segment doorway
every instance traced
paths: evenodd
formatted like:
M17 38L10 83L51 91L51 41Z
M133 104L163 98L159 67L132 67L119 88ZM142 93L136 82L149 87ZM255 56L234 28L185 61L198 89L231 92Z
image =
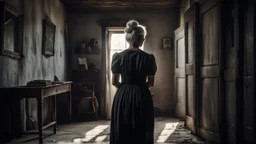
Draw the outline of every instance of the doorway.
M120 52L124 50L129 46L125 39L124 27L118 27L116 28L107 28L107 40L106 59L106 107L107 119L110 119L111 117L111 110L114 97L115 93L117 89L112 85L112 75L111 66L112 58L114 54Z

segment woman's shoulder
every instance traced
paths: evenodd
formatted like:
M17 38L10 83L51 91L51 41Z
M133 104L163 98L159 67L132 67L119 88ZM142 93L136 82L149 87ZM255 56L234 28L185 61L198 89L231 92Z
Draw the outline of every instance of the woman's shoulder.
M150 58L154 58L154 54L152 54L143 50L139 49L140 50L132 50L126 49L120 52L116 52L115 55L120 56L118 57L125 55L133 53L137 53L137 54L145 56Z
M154 54L144 51L141 50L142 54L150 58L154 58L155 57Z
M119 52L115 52L112 56L112 59L115 60L119 59L120 57L120 53Z

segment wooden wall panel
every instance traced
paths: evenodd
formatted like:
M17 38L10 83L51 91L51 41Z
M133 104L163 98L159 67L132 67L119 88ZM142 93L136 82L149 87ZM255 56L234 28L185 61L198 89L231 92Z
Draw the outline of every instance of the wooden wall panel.
M218 40L218 36L219 24L218 22L219 18L218 11L218 7L213 7L203 14L202 19L202 28L203 26L202 33L202 41L203 45L202 47L203 61L203 65L208 65L217 64L219 63L219 59Z
M178 117L182 119L185 119L185 102L186 104L185 97L186 90L185 79L185 51L184 32L184 27L181 27L176 30L175 31L175 91L174 93L176 102L175 113L176 117Z
M190 75L188 76L187 77L187 105L188 109L187 107L188 113L186 114L192 117L194 117L196 115L195 106L195 100L193 92L194 94L194 77Z
M211 143L220 143L221 139L223 138L221 125L223 122L222 118L223 118L222 114L223 110L222 108L223 96L223 90L222 83L223 85L221 69L222 65L221 58L222 53L221 44L221 25L220 27L221 22L220 17L221 19L221 5L219 1L214 1L208 0L200 5L200 42L199 40L200 46L199 54L200 62L200 82L199 99L200 131L200 136Z
M194 61L195 50L194 49L195 44L194 39L195 39L194 34L195 30L194 26L194 22L190 22L187 24L188 28L187 26L188 31L187 34L188 34L187 38L188 38L187 55L187 62L189 63L193 63Z
M210 79L206 78L202 80L202 104L203 110L202 108L201 123L202 121L201 126L207 130L212 131L210 132L218 133L219 128L218 127L218 118L219 120L218 111L219 111L218 104L218 96L219 91L218 86L219 86L217 78L213 79L214 78Z
M195 134L197 133L197 124L198 120L197 113L197 97L198 87L197 83L198 63L197 59L198 45L198 27L199 21L198 23L199 9L199 3L193 3L189 9L185 12L185 17L184 15L185 21L185 49L186 53L185 57L186 59L186 69L185 67L186 74L186 97L186 119L185 123L188 128Z
M225 97L224 101L225 125L226 139L226 143L230 143L235 144L236 142L236 89L236 79L237 69L236 71L237 65L237 46L235 43L235 16L232 14L235 12L234 5L234 1L225 1L223 4L224 9L222 14L223 16L222 20L223 28L223 35L224 55L223 59L224 67L224 90L225 88L224 97Z
M184 107L185 103L185 91L186 93L185 88L185 78L177 78L177 101L178 103L183 105Z
M255 106L256 108L255 101L255 87L254 83L255 79L255 63L254 65L255 57L255 50L254 52L255 46L255 3L248 3L245 13L245 17L244 32L245 32L244 37L245 35L244 42L244 94L243 99L244 105L243 110L243 114L244 120L243 118L244 135L244 139L247 143L250 142L256 141L254 141L255 133L254 134L255 128Z
M177 62L177 68L181 68L185 67L185 49L184 42L184 38L182 38L178 40L177 43L178 43L177 52L178 57L176 57L177 59L176 58Z

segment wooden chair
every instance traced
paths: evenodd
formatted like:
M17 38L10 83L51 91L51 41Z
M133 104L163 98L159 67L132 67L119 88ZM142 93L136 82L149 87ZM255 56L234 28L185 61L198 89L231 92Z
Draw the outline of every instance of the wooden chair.
M80 119L81 113L86 114L94 114L96 120L97 118L97 113L98 109L97 102L97 98L95 96L95 83L85 82L78 82L80 83L75 83L74 86L75 96L78 102L78 119ZM89 105L91 102L92 107L92 111L86 112L81 112L81 105L82 105L84 101L89 101Z

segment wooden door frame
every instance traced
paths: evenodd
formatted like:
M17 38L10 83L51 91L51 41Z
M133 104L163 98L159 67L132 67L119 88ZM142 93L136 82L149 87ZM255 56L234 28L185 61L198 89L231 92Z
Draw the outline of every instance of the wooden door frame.
M101 31L102 35L102 47L101 64L102 69L101 74L101 85L102 89L101 96L101 106L102 104L101 114L103 118L107 119L106 97L107 90L106 89L106 82L107 84L106 77L106 56L108 44L107 45L108 38L107 31L109 27L122 27L126 26L126 24L128 20L110 20L102 19L104 20L100 20L97 22L101 25L102 29Z
M215 141L218 137L215 137L214 134L207 133L203 132L206 131L201 128L201 117L202 113L201 113L200 109L202 109L201 103L202 101L202 87L201 76L202 72L201 68L202 56L202 25L203 27L202 18L202 14L204 13L213 7L217 5L218 9L218 13L219 17L218 22L219 26L218 33L218 38L219 58L219 76L218 81L219 79L218 85L219 83L218 89L219 87L218 98L218 102L219 106L218 108L218 112L219 120L218 118L219 135L219 140L220 142L224 141L222 139L225 134L224 130L225 124L221 122L225 122L224 103L225 105L224 89L224 70L223 51L222 32L222 25L221 21L222 15L222 0L210 1L212 0L205 0L202 2L200 2L199 15L199 26L200 24L199 33L199 42L198 47L199 45L198 56L198 61L199 61L198 65L200 74L199 73L198 80L199 87L198 90L198 103L199 101L198 108L198 123L199 135L202 136L202 135L206 136L211 139L215 139Z
M243 139L244 139L243 134L243 111L244 103L243 99L244 93L244 69L244 5L243 1L239 0L236 0L236 6L235 4L236 9L237 21L236 20L237 26L236 28L238 32L236 36L238 48L238 65L237 70L238 76L236 82L237 80L236 87L237 87L236 91L237 95L236 102L236 140L238 143L238 144L242 143Z
M96 22L101 26L102 40L102 46L101 63L101 69L102 67L101 74L101 85L102 89L101 94L101 103L102 107L101 109L101 113L100 113L102 117L106 119L106 103L105 105L106 97L106 79L105 74L106 76L106 61L105 63L106 58L106 54L107 42L108 38L107 35L107 31L109 27L125 27L127 22L130 20L128 19L102 19ZM146 20L137 20L141 23L139 24L145 25Z
M193 86L193 90L195 99L195 118L194 125L195 129L194 133L197 134L198 132L198 118L199 120L198 113L198 75L200 71L199 70L199 62L197 58L198 56L198 48L199 44L198 40L199 32L199 4L198 2L194 2L191 6L185 13L184 19L185 25L184 30L185 36L185 55L186 59L185 62L187 63L187 41L186 42L187 34L186 32L187 28L187 24L190 20L191 19L186 17L194 17L193 24L195 29L194 29L193 33L194 51L194 56L193 54L194 60L194 66L193 71L194 75ZM188 114L187 101L188 103L187 94L187 72L185 73L186 93L186 122L188 118L188 117L187 114ZM190 8L192 8L194 9L194 13L187 13ZM185 68L185 71L187 71L187 68Z
M112 88L115 86L112 86L111 75L111 60L110 62L111 56L110 57L111 49L111 35L114 34L119 34L117 33L121 34L124 33L123 29L125 28L123 27L106 27L106 35L107 39L106 44L107 45L106 50L106 55L105 53L106 57L105 61L106 69L106 78L108 78L108 81L106 81L105 87L107 86L109 86L109 90L108 92L106 88L106 90L105 99L109 101L110 102L108 106L110 107L105 107L106 111L106 113L108 113L107 110L110 110L109 112L110 116L106 115L107 120L108 119L111 119L111 110L110 108L112 107L113 99L112 95L113 97ZM105 104L107 103L106 101ZM108 68L108 72L107 70ZM108 85L107 84L108 82Z

